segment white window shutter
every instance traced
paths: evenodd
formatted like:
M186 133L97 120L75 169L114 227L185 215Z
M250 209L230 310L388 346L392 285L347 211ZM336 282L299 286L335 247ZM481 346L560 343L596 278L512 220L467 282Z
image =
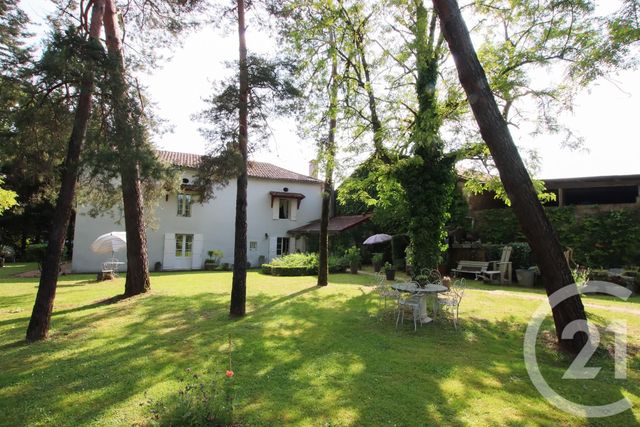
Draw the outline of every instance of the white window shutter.
M290 237L289 240L289 253L295 253L296 251L296 238L294 237Z
M277 256L277 237L270 237L269 240L269 261Z
M274 220L279 219L279 213L280 199L278 198L273 198L272 205L272 210L273 218Z
M202 268L203 258L203 234L194 234L192 246L192 269L198 270Z
M291 200L290 203L290 218L292 221L296 221L297 215L297 209L298 211L297 205L298 201L296 200Z
M163 260L162 264L164 270L169 270L174 268L175 263L175 259L176 241L174 233L165 233L164 246Z

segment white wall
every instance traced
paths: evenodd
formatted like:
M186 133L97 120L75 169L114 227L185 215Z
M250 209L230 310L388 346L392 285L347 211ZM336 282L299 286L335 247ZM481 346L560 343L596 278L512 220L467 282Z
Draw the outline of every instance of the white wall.
M287 231L319 218L321 211L321 187L319 183L305 183L286 181L258 179L250 177L248 185L248 220L247 241L257 241L257 250L250 250L247 242L248 261L255 267L261 254L268 260L270 241L272 237L287 237ZM236 181L231 181L228 186L216 193L216 198L205 204L193 203L190 217L177 216L177 194L170 194L167 201L163 195L156 210L157 230L147 229L149 268L154 269L155 262L164 262L165 233L203 234L202 261L207 257L207 251L211 249L221 249L225 253L222 262L233 263ZM72 268L73 272L97 272L101 267L101 263L110 256L91 252L90 245L99 235L113 231L124 231L124 219L119 226L108 214L94 219L85 214L87 209L79 207L76 217ZM270 191L283 191L284 186L292 193L305 194L295 219L273 219ZM124 250L115 255L122 261L126 261L126 254ZM191 173L187 171L183 176L190 177ZM176 250L169 247L169 252Z

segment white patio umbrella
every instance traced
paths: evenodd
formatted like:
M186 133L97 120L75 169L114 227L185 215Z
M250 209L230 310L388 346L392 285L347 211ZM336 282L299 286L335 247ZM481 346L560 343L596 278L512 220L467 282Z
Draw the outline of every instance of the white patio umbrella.
M91 245L92 251L96 253L111 253L113 259L114 253L126 247L126 232L111 232L102 235L97 238Z
M391 241L393 237L387 234L376 234L367 238L363 243L363 244L368 245Z

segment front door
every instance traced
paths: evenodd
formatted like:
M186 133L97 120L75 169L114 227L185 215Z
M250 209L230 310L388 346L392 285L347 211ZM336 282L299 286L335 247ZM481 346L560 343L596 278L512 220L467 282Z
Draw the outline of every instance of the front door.
M188 270L192 269L193 246L194 234L175 234L175 263L174 268L180 270Z

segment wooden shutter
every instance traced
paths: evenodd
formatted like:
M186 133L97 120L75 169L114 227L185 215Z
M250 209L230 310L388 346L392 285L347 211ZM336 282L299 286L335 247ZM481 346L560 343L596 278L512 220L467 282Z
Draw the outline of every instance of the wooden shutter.
M165 233L164 245L163 264L163 270L170 270L175 268L175 261L176 239L174 233Z
M279 219L279 213L280 199L278 198L273 198L272 207L272 211L273 219L275 220Z
M296 238L294 237L290 237L289 240L289 253L295 253L296 251Z
M298 202L299 201L291 199L293 200L290 200L290 220L295 221L296 221L297 217L297 212L298 208L297 207Z
M269 261L277 256L277 237L270 237L269 240Z
M192 264L191 268L197 270L202 269L203 257L203 234L194 234L192 245Z

